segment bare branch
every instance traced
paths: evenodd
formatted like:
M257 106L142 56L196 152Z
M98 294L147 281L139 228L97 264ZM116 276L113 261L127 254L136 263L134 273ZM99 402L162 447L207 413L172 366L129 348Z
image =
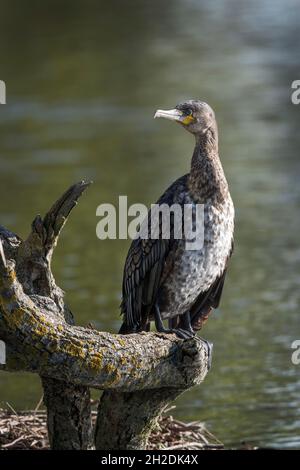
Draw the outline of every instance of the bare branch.
M149 388L166 387L186 388L200 382L208 368L209 350L207 343L196 338L188 341L182 341L174 336L152 333L125 335L115 335L86 328L71 326L55 314L56 305L48 300L45 307L37 306L34 299L25 294L16 277L13 265L9 262L5 269L1 268L0 289L1 312L0 317L0 329L3 337L8 339L7 370L19 360L24 369L37 372L41 375L92 387L104 389L112 388L127 391Z
M210 366L211 348L207 342L199 338L182 341L175 336L155 333L142 333L123 336L75 326L72 315L64 301L63 291L57 286L51 271L51 257L61 231L71 211L80 196L90 183L80 182L68 189L52 207L44 218L37 216L32 224L32 230L28 238L24 241L0 225L0 335L7 345L7 363L2 369L9 371L22 370L36 372L41 376L45 395L44 401L47 407L49 437L52 448L76 449L88 447L90 428L89 387L107 390L100 404L96 439L97 447L107 448L109 442L104 436L103 425L109 423L113 406L115 411L111 429L123 428L111 443L114 449L121 445L125 448L136 448L144 446L152 426L165 404L183 391L203 380ZM131 408L136 408L140 412L136 413Z

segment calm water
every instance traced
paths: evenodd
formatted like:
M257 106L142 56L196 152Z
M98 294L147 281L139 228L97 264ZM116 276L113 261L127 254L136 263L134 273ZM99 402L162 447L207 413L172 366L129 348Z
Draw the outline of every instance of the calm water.
M220 150L236 208L236 246L227 281L221 309L213 314L202 335L214 343L213 367L203 385L185 394L177 403L177 417L205 420L210 429L230 447L245 440L264 446L300 448L300 367L291 364L291 341L299 339L300 261L299 234L300 230L299 145L300 106L292 106L290 99L290 83L299 77L300 6L296 0L242 2L235 0L204 2L193 0L109 1L63 1L15 1L0 1L0 78L7 83L7 105L0 108L0 222L25 237L36 212L44 213L56 197L73 182L86 178L94 181L65 228L55 255L54 270L58 284L67 291L67 297L78 323L84 325L91 321L99 328L115 332L119 324L118 308L123 264L130 241L98 241L95 234L97 206L103 202L116 203L119 195L127 194L130 202L153 203L170 182L188 170L193 144L191 137L176 125L151 119L156 108L171 107L184 98L198 97L207 101L216 109L220 130ZM0 378L0 405L8 401L18 409L34 407L42 394L37 376L1 373Z

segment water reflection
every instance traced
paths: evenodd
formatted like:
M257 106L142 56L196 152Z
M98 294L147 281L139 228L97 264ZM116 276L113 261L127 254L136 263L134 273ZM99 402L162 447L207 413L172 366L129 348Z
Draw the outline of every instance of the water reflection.
M152 121L153 111L159 107L170 107L183 98L199 97L208 101L216 110L220 129L222 158L230 184L237 211L236 247L220 311L216 312L203 333L214 345L213 368L202 387L193 389L178 401L177 415L188 419L204 419L219 438L229 445L236 445L243 439L264 445L300 447L299 366L292 366L290 344L299 334L299 204L299 130L300 108L290 104L290 83L298 77L299 66L295 46L299 40L299 11L296 0L239 2L235 0L219 0L213 3L185 0L140 2L46 1L39 4L30 0L25 3L2 1L0 23L1 78L7 83L7 105L0 107L0 222L24 236L28 233L30 221L37 212L43 213L54 199L70 184L83 178L92 179L95 183L83 198L65 229L56 253L54 268L58 282L67 292L68 300L79 324L95 323L97 327L115 331L119 324L118 310L123 263L129 245L127 241L100 242L95 237L96 207L103 202L117 203L119 194L127 194L130 202L152 203L169 183L188 169L193 143L189 136L171 124ZM1 402L8 400L17 408L32 407L39 399L41 391L37 377L0 374Z

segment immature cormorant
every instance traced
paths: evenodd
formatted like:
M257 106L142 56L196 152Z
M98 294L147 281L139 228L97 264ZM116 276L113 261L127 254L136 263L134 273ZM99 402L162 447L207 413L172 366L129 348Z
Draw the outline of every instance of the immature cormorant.
M173 236L168 239L148 239L136 238L131 244L125 264L124 271L121 310L123 317L123 323L119 333L125 334L149 329L150 321L154 320L158 332L175 333L182 338L192 337L207 318L211 310L218 307L222 292L228 261L233 250L234 208L218 153L218 133L214 112L208 104L195 100L189 100L168 111L160 110L156 111L154 118L162 117L179 123L195 136L195 146L191 162L191 171L174 182L159 199L157 204L166 204L170 206L174 204L204 204L204 240L200 249L192 250L187 248L185 238L177 239ZM170 321L167 329L162 322L165 318ZM149 211L147 223L151 223L151 211Z

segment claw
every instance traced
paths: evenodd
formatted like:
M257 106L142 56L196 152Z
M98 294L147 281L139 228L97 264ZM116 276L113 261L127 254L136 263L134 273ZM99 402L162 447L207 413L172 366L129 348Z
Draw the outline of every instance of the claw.
M195 335L195 334L188 330L184 330L184 329L179 328L177 329L172 329L171 332L176 334L179 338L184 339L190 339L194 337Z

